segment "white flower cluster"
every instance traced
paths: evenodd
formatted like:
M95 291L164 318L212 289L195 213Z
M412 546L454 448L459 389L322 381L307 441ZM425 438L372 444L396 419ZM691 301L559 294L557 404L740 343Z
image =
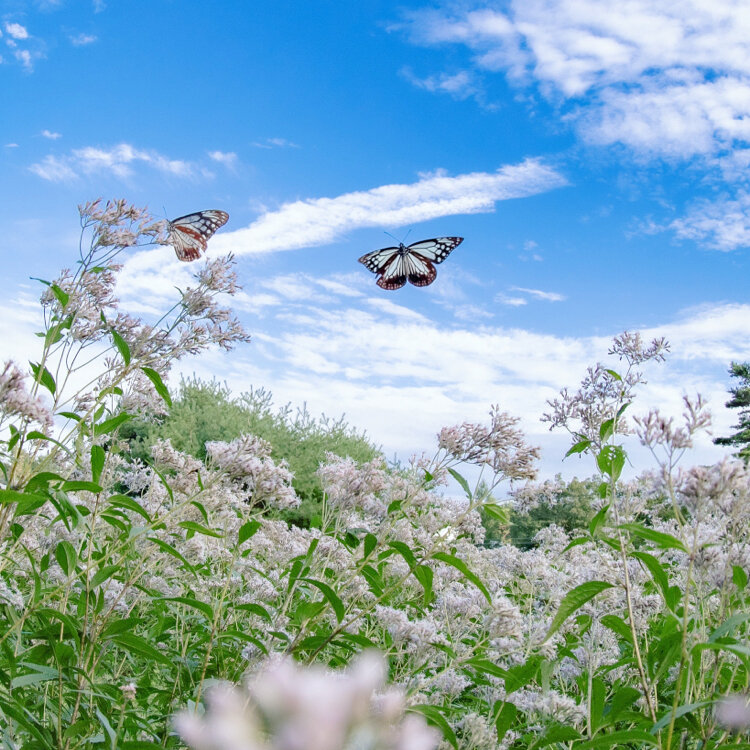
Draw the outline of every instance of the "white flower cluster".
M265 663L243 691L226 685L213 688L207 697L208 709L204 715L184 711L174 718L175 729L193 750L356 750L435 750L441 735L416 714L404 715L405 703L403 693L393 688L385 689L386 663L376 652L366 652L343 672L333 672L316 666L305 668L298 666L289 658L275 658Z

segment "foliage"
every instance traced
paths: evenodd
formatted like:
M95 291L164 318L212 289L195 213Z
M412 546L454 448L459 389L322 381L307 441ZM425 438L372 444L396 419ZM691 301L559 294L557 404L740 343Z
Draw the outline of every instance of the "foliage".
M228 387L216 381L206 382L193 378L182 382L168 414L156 421L130 422L122 428L122 436L130 441L130 452L137 458L147 461L154 442L168 439L176 449L203 460L206 456L206 443L213 441L229 442L244 434L251 434L266 440L271 446L271 456L276 462L285 461L293 475L292 484L301 501L299 506L282 512L280 516L299 525L308 526L310 521L321 516L323 492L317 472L327 453L353 458L357 462L368 462L380 454L364 435L359 433L342 419L334 420L324 417L316 419L304 408L293 411L289 405L275 411L272 407L272 394L263 388L253 389L234 398Z
M739 409L739 421L734 427L736 431L731 436L714 438L714 444L731 446L740 448L734 456L742 459L746 464L750 461L750 363L742 363L732 362L729 370L731 377L739 379L739 385L729 389L733 397L724 405L728 408Z
M441 748L693 748L748 747L748 600L750 473L741 462L678 470L676 464L709 420L701 399L686 399L684 424L678 427L655 412L633 421L637 436L658 460L658 472L627 483L621 480L630 428L625 416L643 379L638 366L664 357L664 341L645 347L635 334L616 337L611 353L626 361L623 373L600 365L591 369L577 392L562 391L545 419L572 434L571 453L590 454L599 473L592 519L575 537L554 524L537 532L536 547L486 546L481 514L505 518L493 496L502 480L533 480L536 449L527 445L514 417L492 407L488 425L466 423L440 431L437 453L394 471L377 456L365 462L328 454L318 474L325 495L319 526L292 527L273 515L300 503L287 465L274 459L271 443L251 433L209 442L201 459L157 439L145 464L132 456L121 432L131 420L165 411L172 399L164 380L174 359L213 345L229 347L248 338L215 297L236 291L229 258L208 262L168 315L151 325L120 312L114 296L119 251L144 241L163 241L162 229L125 203L82 206L83 229L92 239L76 270L45 284L41 353L28 374L10 362L0 375L0 744L6 748L171 748L181 746L177 733L195 748L402 748L432 750L436 741L423 722L440 730ZM361 672L361 652L374 648L386 656L392 689L379 696L385 672ZM458 470L466 463L482 468L473 487ZM450 476L463 488L460 499L442 493ZM244 680L246 695L216 685Z
M529 548L535 545L535 536L543 529L554 523L569 534L579 533L587 527L595 512L596 490L598 483L595 479L582 480L574 479L565 483L559 475L552 481L547 481L540 485L529 485L513 491L512 495L514 505L510 514L510 541L515 545L522 548Z

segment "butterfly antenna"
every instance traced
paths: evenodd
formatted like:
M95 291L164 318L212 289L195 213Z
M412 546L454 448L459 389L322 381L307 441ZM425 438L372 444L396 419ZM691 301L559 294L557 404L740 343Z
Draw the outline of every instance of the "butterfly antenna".
M403 240L404 245L406 241L406 240L411 232L412 230L412 228L410 228L405 236Z
M384 233L396 241L400 243L401 241L389 232L388 232L384 230Z

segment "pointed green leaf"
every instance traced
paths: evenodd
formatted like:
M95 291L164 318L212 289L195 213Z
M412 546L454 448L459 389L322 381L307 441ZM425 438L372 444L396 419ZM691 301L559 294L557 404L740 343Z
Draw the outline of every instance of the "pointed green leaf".
M338 622L340 623L343 619L345 612L345 608L343 603L330 586L322 582L312 578L303 578L302 580L307 582L319 589L334 611Z
M98 483L105 463L105 450L99 445L95 444L91 446L91 457L92 479L94 483Z
M472 498L472 493L470 489L469 485L466 479L458 472L452 468L447 469L451 475L461 487L464 491L468 499L471 500Z
M654 542L658 547L679 549L687 554L688 551L683 542L671 535L645 526L641 524L631 523L621 524L619 528L624 529L628 531L635 536Z
M156 391L171 408L172 402L168 389L163 382L161 377L157 371L148 367L141 367L141 369L151 381Z
M444 552L433 553L432 559L439 560L457 569L482 592L489 603L492 601L491 596L486 587L476 574L473 573L464 562L455 556Z
M437 727L442 733L445 740L458 750L458 741L455 733L448 722L440 711L435 705L422 704L420 705L414 705L406 709L407 712L414 712L422 714L427 720L428 723Z
M129 365L131 358L130 350L126 341L114 329L110 331L115 345L119 352L123 360L126 367Z
M545 643L551 637L570 616L587 602L602 591L613 587L613 584L603 581L589 581L576 587L563 597L559 608L544 639Z

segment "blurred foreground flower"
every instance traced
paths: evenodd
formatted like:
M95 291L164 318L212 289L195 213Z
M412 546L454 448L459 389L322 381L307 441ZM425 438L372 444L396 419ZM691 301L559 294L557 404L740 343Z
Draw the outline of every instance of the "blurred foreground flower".
M716 717L719 723L728 729L739 732L750 730L750 697L745 695L734 694L725 697L716 704Z
M403 715L405 705L403 693L393 688L382 691L386 673L385 659L374 651L361 655L345 672L333 672L318 666L300 667L291 658L270 658L244 691L227 685L216 686L208 692L206 700L208 708L203 716L185 711L175 717L175 728L185 742L195 750L349 750L435 750L441 735L416 714Z

